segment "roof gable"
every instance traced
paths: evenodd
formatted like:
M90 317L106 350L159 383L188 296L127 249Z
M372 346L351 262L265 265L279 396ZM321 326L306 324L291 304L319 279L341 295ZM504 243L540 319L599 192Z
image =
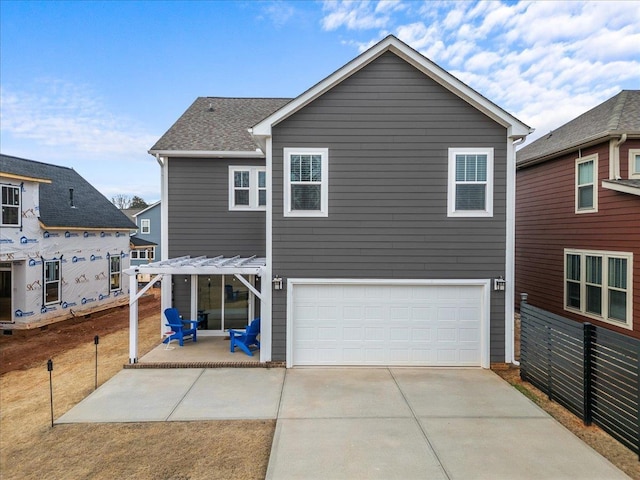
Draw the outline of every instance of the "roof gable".
M517 163L520 167L525 164L535 163L549 159L576 149L604 141L611 137L618 137L624 134L640 135L640 90L624 90L615 96L588 111L519 150L517 154Z
M0 154L0 172L36 179L40 182L39 191L39 218L44 227L49 228L125 229L135 229L136 225L129 220L124 214L73 169ZM70 193L73 189L73 207L71 204ZM42 183L42 178L50 181Z
M401 41L394 36L390 35L296 98L255 125L251 130L253 136L264 147L264 138L271 136L271 127L284 120L386 52L392 52L444 87L482 112L504 127L508 129L508 135L513 138L521 138L531 133L532 129L484 97L477 92Z

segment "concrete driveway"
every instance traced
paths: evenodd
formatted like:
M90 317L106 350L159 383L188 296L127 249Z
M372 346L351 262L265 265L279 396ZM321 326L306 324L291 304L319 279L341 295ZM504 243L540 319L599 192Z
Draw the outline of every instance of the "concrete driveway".
M491 371L476 369L372 368L350 368L258 369L156 369L124 370L59 419L58 423L89 422L175 421L250 418L278 418L267 475L268 479L547 479L624 479L629 478Z

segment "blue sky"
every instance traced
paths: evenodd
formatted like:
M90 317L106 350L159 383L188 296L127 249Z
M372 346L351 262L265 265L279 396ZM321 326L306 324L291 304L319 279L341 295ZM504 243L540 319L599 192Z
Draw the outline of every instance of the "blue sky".
M640 89L640 2L418 1L145 1L1 1L0 13L0 148L3 153L72 167L109 198L117 194L138 195L150 202L160 199L159 167L147 151L198 96L296 97L385 36L392 33L536 130L533 140L625 89Z

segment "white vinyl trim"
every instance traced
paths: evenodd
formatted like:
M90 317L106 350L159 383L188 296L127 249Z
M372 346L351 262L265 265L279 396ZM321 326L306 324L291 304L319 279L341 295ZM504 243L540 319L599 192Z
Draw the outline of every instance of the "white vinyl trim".
M640 155L640 149L630 149L629 152L628 179L640 179L640 166L636 166L636 157Z
M284 172L283 186L284 190L283 195L283 213L285 217L328 217L328 196L329 166L329 153L328 148L284 148L283 152ZM299 154L313 154L321 156L321 201L320 210L293 210L291 206L291 167L290 156Z
M481 368L490 368L490 309L491 279L364 279L336 279L302 278L288 278L287 283L286 330L286 368L293 368L293 316L295 287L299 285L311 285L315 284L322 285L328 284L341 285L372 285L439 286L483 286L483 303L481 307L482 315L480 328L481 362Z
M580 157L575 160L575 177L574 181L575 185L575 214L595 213L598 212L598 179L599 175L598 168L599 168L598 161L598 153L584 157ZM593 203L591 208L587 208L579 209L579 167L582 163L593 162L593 179L592 183L593 193Z
M484 147L480 148L458 147L452 147L448 149L448 188L447 217L493 217L493 198L494 194L493 190L494 178L494 149ZM482 210L456 210L456 190L457 186L456 175L456 154L478 154L487 156L487 162L486 171L487 179L484 183L486 187L485 194L485 208Z
M185 150L187 151L179 150L175 151L169 150L150 150L147 152L152 155L166 157L164 158L172 157L195 158L263 158L266 156L261 150L257 149L254 151L209 151Z
M264 268L264 274L261 281L261 290L263 294L261 306L261 328L260 361L264 363L272 360L272 300L273 290L271 282L273 277L273 204L272 200L273 182L273 168L272 139L267 137L265 146L266 160L266 173L267 197L265 243L265 248L266 260Z

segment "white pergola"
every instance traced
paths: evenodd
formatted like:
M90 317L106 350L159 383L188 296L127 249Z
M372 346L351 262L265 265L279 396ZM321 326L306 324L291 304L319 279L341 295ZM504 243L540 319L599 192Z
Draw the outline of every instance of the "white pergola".
M197 318L197 275L233 275L243 284L263 303L266 299L244 276L253 275L260 277L264 277L266 270L266 258L254 256L248 257L225 257L221 255L211 258L204 256L196 257L186 256L135 266L122 271L129 276L130 310L129 363L138 363L138 300L158 280L162 280L164 286L166 281L170 285L172 275L185 275L191 277L191 318ZM137 274L149 274L151 278L150 282L138 291ZM170 307L170 295L163 295L166 290L163 286L162 311ZM262 303L262 311L270 312L270 307ZM260 290L265 289L264 281ZM265 286L270 289L270 282Z

